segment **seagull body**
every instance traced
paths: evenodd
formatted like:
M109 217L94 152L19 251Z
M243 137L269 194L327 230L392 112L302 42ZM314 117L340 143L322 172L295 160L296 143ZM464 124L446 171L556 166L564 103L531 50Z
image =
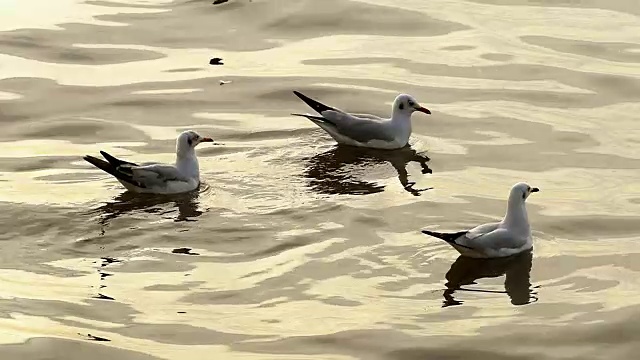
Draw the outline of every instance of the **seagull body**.
M512 187L509 197L506 214L502 221L480 225L470 230L453 233L443 233L427 230L422 230L423 233L446 241L464 256L476 258L492 258L510 256L532 248L532 237L525 204L526 199L532 192L538 192L539 188L533 188L525 183L518 183Z
M337 143L355 146L382 149L397 149L406 146L412 131L411 124L411 116L414 111L418 111L428 114L432 114L429 110L419 105L415 99L409 95L403 94L397 96L393 104L392 116L388 119L368 114L351 114L338 109L330 107L306 96L294 90L295 95L317 112L321 116L294 113L292 115L305 117L326 131Z
M179 135L176 141L176 165L153 163L145 163L140 165L118 159L103 151L99 151L107 161L88 155L84 157L86 161L115 177L127 190L138 193L173 194L192 191L200 185L199 172L199 166L195 151L195 147L202 142L214 142L210 138L202 137L193 131L185 131Z

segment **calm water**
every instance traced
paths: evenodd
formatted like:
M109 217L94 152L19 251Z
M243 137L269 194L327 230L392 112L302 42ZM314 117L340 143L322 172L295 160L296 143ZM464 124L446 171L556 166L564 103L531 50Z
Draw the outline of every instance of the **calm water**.
M234 0L214 6L211 1L127 0L0 0L0 359L328 359L632 359L640 350L640 10L637 0ZM414 114L411 149L381 152L340 148L316 125L288 113L308 110L290 91L295 89L345 110L386 115L397 92L411 93L434 115ZM80 158L104 150L133 161L173 161L175 134L189 127L225 145L198 148L204 184L197 194L168 197L135 197ZM505 261L461 260L448 245L418 233L422 226L454 231L502 217L510 185L522 179L543 190L527 200L535 238L533 252ZM223 66L209 66L212 56L224 58Z

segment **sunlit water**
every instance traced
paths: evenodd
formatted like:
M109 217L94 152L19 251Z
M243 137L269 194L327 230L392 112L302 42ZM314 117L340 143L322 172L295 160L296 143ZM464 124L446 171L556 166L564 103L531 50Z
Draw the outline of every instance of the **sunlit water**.
M0 325L0 359L632 359L640 349L640 118L640 8L635 0L464 0L297 0L233 0L218 6L209 1L77 0L0 0ZM288 114L308 110L290 91L297 90L344 110L387 115L394 96L402 91L414 95L433 115L414 114L411 148L390 152L336 147L332 139L312 123ZM125 192L121 185L81 159L102 150L133 161L173 161L175 136L189 127L223 145L198 147L203 184L197 193L167 197L137 197ZM523 180L542 189L527 200L534 236L534 251L513 258L487 261L460 258L448 245L420 234L421 227L458 230L502 217L510 185ZM209 66L211 57L223 58L224 66Z

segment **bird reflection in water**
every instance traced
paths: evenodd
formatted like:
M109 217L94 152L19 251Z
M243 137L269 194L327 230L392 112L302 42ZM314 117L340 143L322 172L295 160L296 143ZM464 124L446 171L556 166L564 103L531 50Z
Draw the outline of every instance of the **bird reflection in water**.
M91 211L99 214L100 218L99 222L104 226L108 225L110 221L124 215L137 212L141 212L151 214L157 214L163 217L169 216L177 222L186 221L196 221L195 218L203 214L199 207L199 199L200 192L198 189L187 193L167 195L145 194L138 194L127 191L119 195L109 202ZM173 216L177 210L177 216Z
M443 307L462 304L462 301L454 299L454 293L458 291L482 292L487 293L506 293L510 298L512 305L524 305L538 300L536 292L532 289L530 281L530 273L532 266L533 253L531 250L508 257L503 258L481 259L460 256L452 265L446 276L447 281L446 285L447 289L443 293L444 298ZM501 276L505 275L505 291L461 288L466 285L476 284L476 280L483 278L492 278Z
M429 174L433 172L426 163L430 160L426 155L420 154L409 146L396 150L383 150L345 146L338 146L310 158L304 176L310 180L309 186L316 191L327 194L340 194L363 195L376 193L384 191L384 186L373 182L362 180L356 178L358 171L379 164L390 163L396 171L400 182L404 189L415 196L419 196L421 192L432 188L414 189L415 183L408 180L407 164L411 162L418 162L422 169L422 174Z

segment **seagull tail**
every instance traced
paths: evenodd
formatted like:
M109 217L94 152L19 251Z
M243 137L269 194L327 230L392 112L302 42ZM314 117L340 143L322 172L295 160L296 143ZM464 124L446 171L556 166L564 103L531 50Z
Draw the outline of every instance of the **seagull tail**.
M100 151L101 155L112 165L115 167L123 165L127 165L136 166L138 165L133 163L128 162L118 159L104 151Z
M314 110L320 114L325 111L340 111L338 110L328 106L308 97L305 95L297 91L293 91L293 93L309 106Z
M111 163L105 161L89 155L85 155L83 159L98 168L113 176L119 180L123 181L135 186L140 187L145 187L133 180L131 176L118 170L116 166Z
M454 233L444 233L427 230L421 230L421 232L427 235L443 240L452 245L460 246L466 248L471 249L471 248L467 246L461 245L455 242L455 240L462 236L463 236L468 232L466 231L462 231Z

